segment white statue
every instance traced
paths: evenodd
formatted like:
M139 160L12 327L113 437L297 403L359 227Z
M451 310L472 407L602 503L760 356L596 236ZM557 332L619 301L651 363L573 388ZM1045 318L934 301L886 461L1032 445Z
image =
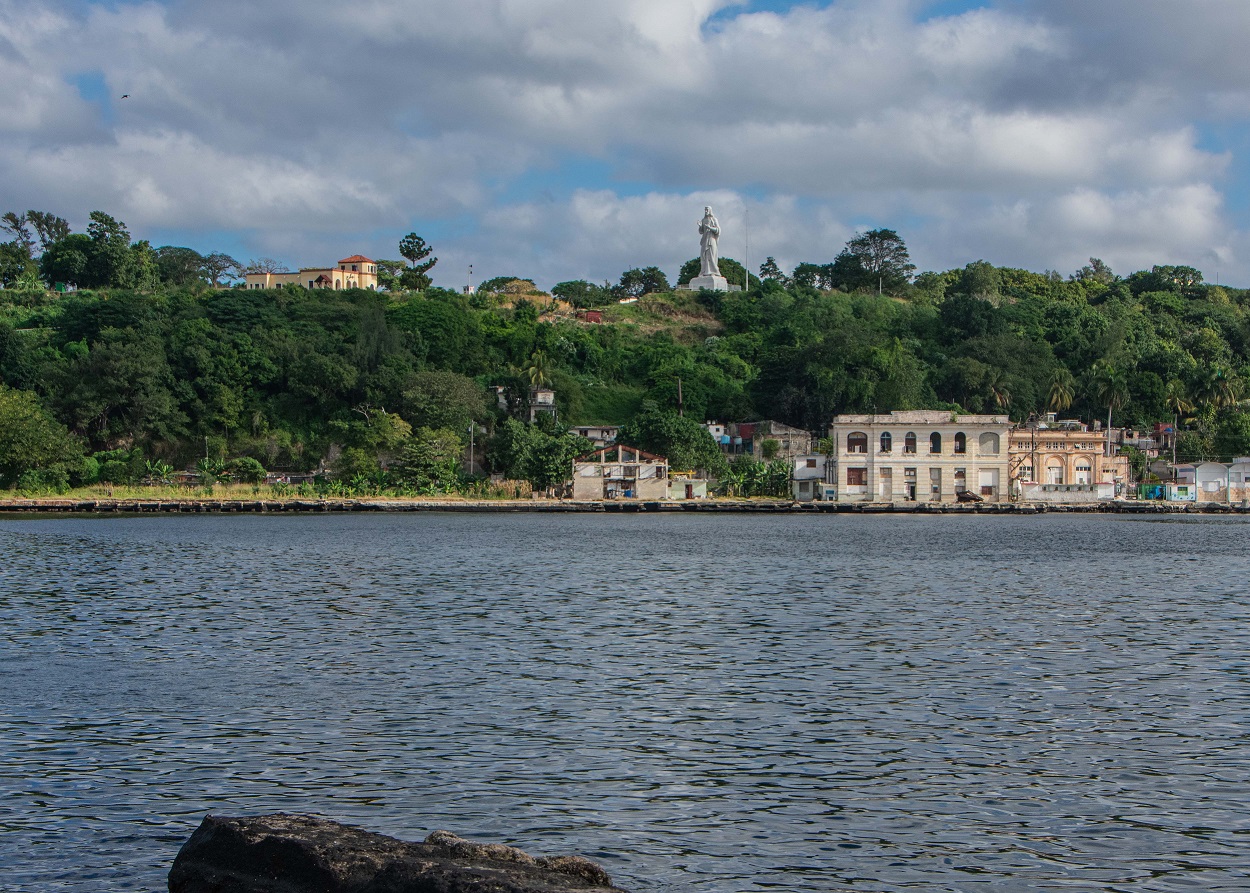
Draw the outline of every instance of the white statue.
M705 207L705 213L697 228L700 235L700 276L720 276L718 261L718 240L720 233L720 227L710 207Z

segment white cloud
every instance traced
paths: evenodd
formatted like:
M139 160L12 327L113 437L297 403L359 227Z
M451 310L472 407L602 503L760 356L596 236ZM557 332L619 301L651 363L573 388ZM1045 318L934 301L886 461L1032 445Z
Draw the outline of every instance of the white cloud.
M256 248L373 239L365 233L445 230L452 257L477 255L510 270L551 279L616 277L627 265L678 264L693 252L688 219L710 198L732 209L748 191L759 210L759 230L779 262L831 259L857 222L896 227L933 266L976 259L1055 267L1087 252L1082 242L1105 243L1128 259L1209 249L1250 281L1250 258L1231 229L1219 188L1239 159L1204 148L1193 110L1243 119L1250 110L1250 64L1237 39L1250 26L1250 5L1212 0L1199 15L1155 0L1032 0L921 21L914 1L851 2L748 14L730 0L416 0L372 0L352 6L321 0L164 5L153 2L76 7L53 0L0 0L0 75L10 87L0 98L0 206L45 207L74 219L99 206L127 220L133 230L241 230ZM113 98L99 102L79 96L74 79L99 73ZM590 157L608 172L581 183L561 167ZM1170 225L1154 230L1119 212L1129 208ZM611 176L627 178L632 197L616 195Z

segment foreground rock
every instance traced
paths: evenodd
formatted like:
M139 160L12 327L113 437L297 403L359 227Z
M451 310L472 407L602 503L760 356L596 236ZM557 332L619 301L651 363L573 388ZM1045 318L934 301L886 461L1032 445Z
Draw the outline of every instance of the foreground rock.
M473 843L444 831L433 832L424 843L410 843L310 815L275 814L256 817L207 817L177 855L169 876L170 893L488 893L559 893L572 890L584 893L623 893L600 867L578 856L534 858L518 849L502 845Z

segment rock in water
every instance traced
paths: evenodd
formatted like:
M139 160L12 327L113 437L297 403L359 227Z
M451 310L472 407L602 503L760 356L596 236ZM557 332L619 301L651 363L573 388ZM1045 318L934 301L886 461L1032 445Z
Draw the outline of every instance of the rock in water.
M470 842L443 830L432 833L424 843L410 843L310 815L274 814L255 817L208 816L176 856L169 878L169 893L564 893L627 893L613 886L607 873L593 862L574 856L535 858L514 847Z

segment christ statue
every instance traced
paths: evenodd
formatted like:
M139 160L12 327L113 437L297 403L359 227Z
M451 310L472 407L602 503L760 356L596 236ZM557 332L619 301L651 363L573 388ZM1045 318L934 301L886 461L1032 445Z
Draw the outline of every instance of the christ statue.
M718 240L720 233L720 227L710 207L705 207L705 213L697 228L700 235L700 253L701 269L700 276L720 276L718 261Z

